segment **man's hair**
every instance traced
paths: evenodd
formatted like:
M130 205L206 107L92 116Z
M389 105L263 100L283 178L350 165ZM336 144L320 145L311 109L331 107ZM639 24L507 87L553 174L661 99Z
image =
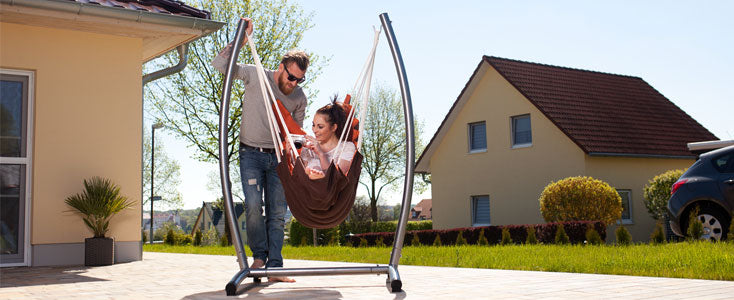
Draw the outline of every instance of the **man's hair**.
M296 63L301 70L305 72L309 65L309 59L308 54L301 50L294 49L287 52L283 57L280 63L287 67L291 63Z

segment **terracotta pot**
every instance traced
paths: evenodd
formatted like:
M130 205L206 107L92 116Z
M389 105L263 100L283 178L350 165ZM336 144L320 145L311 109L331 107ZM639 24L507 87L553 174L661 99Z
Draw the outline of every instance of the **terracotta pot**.
M85 266L95 266L110 265L114 263L114 240L111 238L85 238Z

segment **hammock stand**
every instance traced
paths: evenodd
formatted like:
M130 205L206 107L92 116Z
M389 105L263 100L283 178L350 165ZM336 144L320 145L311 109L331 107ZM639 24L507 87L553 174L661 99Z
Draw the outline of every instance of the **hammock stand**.
M231 232L234 238L234 243L240 269L226 285L225 290L228 296L236 295L238 286L248 277L252 277L255 284L259 283L262 277L346 275L371 274L387 274L386 287L390 293L401 292L402 284L398 269L406 228L413 188L414 158L415 154L413 116L411 100L407 78L401 54L387 13L383 13L379 16L392 52L400 85L404 111L404 117L406 129L406 164L405 177L401 210L390 259L389 264L385 265L354 267L293 268L250 269L239 230L235 230ZM229 175L229 162L227 158L227 137L232 78L241 43L245 34L246 22L241 19L238 25L230 59L223 87L219 137L220 176L226 216L230 228L237 228L231 190L231 183Z

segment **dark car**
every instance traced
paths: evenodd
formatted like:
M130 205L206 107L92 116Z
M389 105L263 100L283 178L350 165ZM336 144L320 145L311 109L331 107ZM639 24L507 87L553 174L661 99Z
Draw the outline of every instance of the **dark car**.
M690 212L698 206L699 212L697 217L703 224L704 234L702 238L716 240L725 240L734 214L734 145L702 154L698 160L672 185L671 196L668 202L668 211L672 231L679 236L685 236L688 226Z

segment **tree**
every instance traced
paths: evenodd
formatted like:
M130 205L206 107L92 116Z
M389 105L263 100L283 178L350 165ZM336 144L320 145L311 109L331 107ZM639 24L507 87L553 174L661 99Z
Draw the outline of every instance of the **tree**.
M667 204L671 194L672 185L682 176L685 170L670 170L656 176L647 183L644 188L644 202L649 214L656 220L659 222L663 222L667 213Z
M213 20L228 22L223 28L190 44L189 49L188 65L183 71L156 81L146 89L146 98L151 100L147 107L165 127L184 140L197 150L194 158L205 162L218 162L220 158L218 149L220 101L224 76L212 67L210 61L233 39L239 17L247 16L253 20L254 28L253 34L259 55L265 68L276 69L282 56L286 51L299 46L303 36L303 32L312 27L311 23L312 13L307 14L296 4L290 3L286 0L206 0L195 4L200 8L211 12ZM227 137L228 147L226 159L231 162L237 160L238 136L242 112L240 100L245 92L241 81L237 80L233 82ZM159 59L151 62L149 67L157 69L174 64L178 59L177 54L168 54ZM308 71L309 82L321 73L321 58L310 53L311 64ZM240 52L239 63L254 63L247 45ZM317 91L311 91L309 96L313 97Z
M370 220L370 207L369 202L367 198L363 196L357 196L350 212L349 217L350 222L366 222Z
M161 196L161 200L154 204L160 204L167 209L183 207L183 202L182 197L178 190L180 183L180 166L177 161L169 157L165 151L165 145L156 139L155 148L155 172L154 195ZM151 166L151 140L146 131L143 138L143 159L144 163L143 174L143 207L150 202Z
M402 101L397 96L397 91L377 85L372 93L366 114L365 127L360 135L363 140L361 152L364 157L360 184L366 188L370 202L371 216L372 221L378 221L377 203L384 189L395 189L399 187L399 180L404 178L406 150L406 133L403 114ZM422 152L424 144L421 138L422 126L421 122L414 122L416 157ZM421 180L414 180L416 190L426 189L426 183Z

